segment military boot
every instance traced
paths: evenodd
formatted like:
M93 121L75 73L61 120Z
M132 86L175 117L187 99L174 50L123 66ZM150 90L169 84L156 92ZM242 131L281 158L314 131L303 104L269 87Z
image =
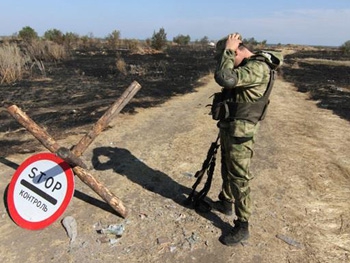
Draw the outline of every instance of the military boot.
M224 244L228 246L233 246L239 243L240 242L245 240L249 238L249 226L248 222L244 222L237 220L235 220L234 223L235 224L232 230L228 234L224 235L220 238L220 241Z
M213 209L218 211L226 215L231 216L233 213L232 206L232 202L225 200L225 199L221 192L218 197L219 199L219 201L216 201L211 204L211 205Z

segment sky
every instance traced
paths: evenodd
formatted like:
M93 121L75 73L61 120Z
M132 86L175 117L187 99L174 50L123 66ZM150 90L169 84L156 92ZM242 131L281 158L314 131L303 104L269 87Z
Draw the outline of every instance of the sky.
M340 46L350 39L350 0L252 0L248 1L200 0L91 0L0 0L0 36L10 36L17 33L24 27L28 26L32 28L41 36L48 30L57 29L64 33L71 32L83 36L91 36L105 38L115 30L120 32L121 38L142 39L150 38L163 27L167 35L167 39L171 40L178 35L189 35L192 41L201 39L206 36L211 40L215 41L231 33L238 32L246 39L253 38L258 41L266 41L270 44L293 44L331 46Z

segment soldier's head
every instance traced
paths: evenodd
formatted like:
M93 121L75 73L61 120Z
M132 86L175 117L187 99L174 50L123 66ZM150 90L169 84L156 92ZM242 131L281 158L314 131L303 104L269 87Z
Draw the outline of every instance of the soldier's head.
M231 34L224 38L219 41L218 42L216 46L216 59L219 59L225 49L230 49L234 51L235 53L235 60L234 67L238 67L242 62L245 58L248 58L253 55L253 54L247 46L243 44L243 42L241 34L240 34L236 32L236 33Z

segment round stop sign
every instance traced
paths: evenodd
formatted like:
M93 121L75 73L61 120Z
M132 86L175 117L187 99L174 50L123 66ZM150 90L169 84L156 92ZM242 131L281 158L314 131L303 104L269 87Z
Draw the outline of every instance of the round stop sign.
M45 228L61 216L67 207L73 195L74 189L74 175L68 163L53 153L41 153L32 156L25 160L19 167L14 174L8 188L7 201L10 215L15 222L20 226L24 228L33 230Z

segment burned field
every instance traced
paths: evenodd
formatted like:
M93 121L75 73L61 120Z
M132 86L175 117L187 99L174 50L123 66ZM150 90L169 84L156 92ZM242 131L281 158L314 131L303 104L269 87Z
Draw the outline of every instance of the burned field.
M200 85L200 78L212 72L215 66L212 48L189 48L173 47L162 53L142 54L132 54L128 51L76 51L68 61L47 65L45 70L46 76L44 77L37 72L32 72L32 78L7 86L1 86L0 98L2 110L0 114L1 121L0 132L4 134L1 144L3 149L2 155L6 156L13 153L19 153L23 151L22 146L25 142L27 151L35 150L37 142L20 139L25 130L5 111L5 107L15 104L28 114L34 121L45 128L54 138L58 139L75 132L77 128L95 123L112 103L117 99L133 81L139 82L142 88L122 112L136 113L138 108L152 107L162 103L174 96L192 92ZM117 66L118 61L124 62L123 69Z
M127 106L123 109L122 113L137 113L137 109L157 106L174 96L193 92L200 84L200 79L215 69L214 48L194 48L170 47L164 53L132 54L128 51L75 51L72 55L70 60L60 63L48 64L45 69L45 77L34 69L31 78L11 85L1 85L0 102L3 109L0 113L1 123L0 127L2 151L3 156L16 153L35 151L39 145L35 139L23 139L23 135L26 131L4 110L8 105L15 104L28 114L33 120L46 129L54 138L59 139L70 134L79 132L79 128L95 123L112 103L117 99L134 80L140 83L142 88ZM319 101L318 107L330 109L342 118L350 120L350 56L345 56L336 50L321 50L299 51L285 57L285 61L280 74L285 80L294 83L299 92L309 92L311 99ZM118 61L124 63L122 68L117 66Z
M335 114L346 120L350 120L350 55L343 55L340 51L332 49L327 50L301 51L285 56L285 64L282 69L283 73L283 78L287 81L294 83L294 84L300 92L308 92L310 96L310 99L318 101L317 105L321 108L332 110L334 114Z

